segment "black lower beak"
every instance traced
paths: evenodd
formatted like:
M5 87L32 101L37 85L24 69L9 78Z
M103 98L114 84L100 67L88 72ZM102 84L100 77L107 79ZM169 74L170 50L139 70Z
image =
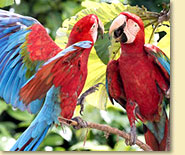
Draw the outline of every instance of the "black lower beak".
M121 42L123 42L123 43L127 42L128 39L125 33L123 32L121 36Z

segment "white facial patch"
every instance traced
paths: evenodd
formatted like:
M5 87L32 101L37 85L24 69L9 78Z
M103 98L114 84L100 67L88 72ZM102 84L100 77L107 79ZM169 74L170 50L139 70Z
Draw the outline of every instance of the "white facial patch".
M128 40L127 41L126 43L130 43L134 42L135 39L138 32L139 32L140 28L138 24L134 21L132 19L128 19L127 24L126 22L126 26L124 30L124 31L126 35Z
M120 14L116 19L115 18L111 25L109 29L109 34L111 37L111 33L115 30L117 29L126 22L127 17L124 15Z
M98 23L96 19L95 22L92 26L91 29L91 33L94 43L95 43L97 38L98 32Z

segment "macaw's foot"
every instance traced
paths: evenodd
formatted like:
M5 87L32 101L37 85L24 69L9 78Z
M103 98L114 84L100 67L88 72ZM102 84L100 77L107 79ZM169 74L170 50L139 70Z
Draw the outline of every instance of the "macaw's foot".
M101 84L105 85L102 83L97 83L97 84L91 87L83 93L80 97L79 99L78 97L77 105L80 105L81 109L80 110L80 114L83 115L82 113L84 109L84 103L85 97L92 93L93 93L97 90L98 90L99 85Z
M78 124L72 127L75 129L87 128L88 125L86 121L85 121L80 117L75 117L71 119L75 121L78 123Z
M126 145L130 145L131 146L136 144L136 136L137 138L136 133L136 127L134 124L131 128L131 130L129 134L130 135L128 139L125 140Z

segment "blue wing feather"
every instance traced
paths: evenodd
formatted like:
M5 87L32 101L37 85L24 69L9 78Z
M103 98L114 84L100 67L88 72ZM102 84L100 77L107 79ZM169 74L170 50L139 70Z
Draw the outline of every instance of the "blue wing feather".
M43 140L47 133L47 132L49 129L53 124L54 123L58 123L58 116L59 116L61 111L60 108L60 102L57 101L56 97L60 92L60 88L55 88L53 85L48 92L46 96L46 99L44 104L40 112L39 112L37 116L31 124L19 138L11 149L10 151L20 150L23 149L23 151L35 151ZM31 142L28 141L32 140L31 141Z
M159 67L169 81L170 79L170 59L157 47L153 45L149 44L145 44L144 47L145 51L152 57L155 62Z
M8 103L10 103L11 96L13 84L14 82L14 80L19 69L20 69L21 64L19 61L19 65L18 63L13 70L12 69L11 75L10 75L4 90L4 94L3 94L5 102ZM8 93L5 92L10 92Z
M169 59L165 56L166 57L160 56L162 57L157 57L158 60L166 70L170 76L170 63Z
M24 64L23 59L21 53L22 49L21 45L26 41L26 37L31 31L29 27L36 23L38 24L39 22L32 18L23 16L13 13L2 10L0 10L0 97L4 99L6 103L11 103L13 107L18 108L22 110L26 110L30 112L31 113L36 113L40 110L43 100L37 100L32 102L29 106L25 106L19 99L19 91L22 86L28 80L26 77L26 72L27 68Z

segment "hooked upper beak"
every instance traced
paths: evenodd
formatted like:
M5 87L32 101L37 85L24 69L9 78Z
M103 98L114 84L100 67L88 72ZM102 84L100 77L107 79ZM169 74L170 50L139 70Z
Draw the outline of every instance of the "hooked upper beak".
M120 41L123 33L125 36L124 32L124 29L126 25L126 23L127 17L124 15L120 14L117 18L114 19L109 29L109 35L110 37L113 31L114 33L114 39L115 37L116 41Z
M104 31L104 25L103 24L99 19L98 24L98 36L100 34L102 39L103 39Z

